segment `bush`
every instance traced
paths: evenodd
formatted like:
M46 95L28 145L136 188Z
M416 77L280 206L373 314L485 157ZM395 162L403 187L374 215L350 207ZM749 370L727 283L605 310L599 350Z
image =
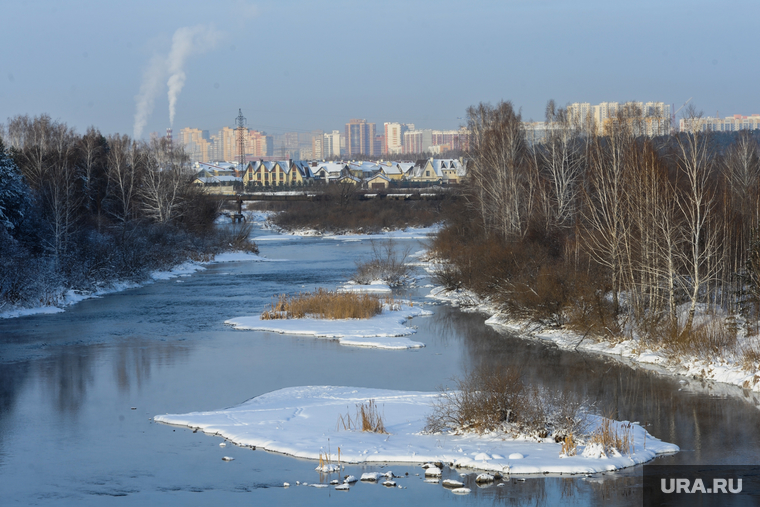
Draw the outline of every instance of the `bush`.
M585 402L572 393L553 393L543 389L528 388L523 384L519 370L508 366L507 368L479 369L466 373L464 377L453 379L456 388L452 391L441 388L439 397L433 404L433 411L427 418L425 431L433 433L446 432L460 433L471 431L482 432L501 431L518 436L529 436L541 438L552 436L556 442L562 442L570 435L582 433L585 427Z
M352 280L359 284L369 284L374 280L382 280L392 286L401 285L408 276L411 270L410 266L405 264L411 250L410 245L401 251L396 248L396 244L392 239L382 243L372 241L372 257L369 261L363 262L357 262L357 269Z
M261 319L265 320L312 317L326 319L369 318L382 313L382 302L377 296L370 294L340 293L336 291L329 291L321 288L313 293L300 293L294 296L280 295L276 302L272 303L270 307L261 314Z

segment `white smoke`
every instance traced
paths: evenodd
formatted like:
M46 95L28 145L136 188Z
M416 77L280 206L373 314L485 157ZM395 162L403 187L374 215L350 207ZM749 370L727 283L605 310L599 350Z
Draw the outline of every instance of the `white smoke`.
M166 59L159 55L155 55L151 60L148 66L143 73L143 78L139 93L136 97L136 111L134 119L133 134L134 139L139 139L147 123L149 116L153 112L155 100L161 91L166 72Z
M186 75L184 69L187 59L194 54L199 54L211 49L215 46L221 35L213 26L204 26L200 25L193 27L183 27L176 30L173 36L172 43L168 56L155 55L144 72L139 94L136 97L136 111L134 120L133 135L135 139L139 139L154 108L155 101L161 91L165 78L169 75L167 83L168 90L170 126L173 126L177 99L186 81Z
M167 59L169 78L167 82L168 90L170 126L173 126L177 99L186 81L186 76L184 69L187 58L194 53L200 53L212 48L217 42L219 35L213 27L199 25L195 27L184 27L179 29L174 33L171 50Z

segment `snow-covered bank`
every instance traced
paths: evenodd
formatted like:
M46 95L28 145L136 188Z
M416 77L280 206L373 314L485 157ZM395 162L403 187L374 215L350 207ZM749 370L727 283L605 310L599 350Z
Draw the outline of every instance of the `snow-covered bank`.
M462 435L422 434L426 417L431 411L431 402L437 398L437 393L414 392L350 387L307 386L282 389L252 399L236 407L215 411L155 416L154 421L199 429L208 434L219 435L241 446L249 446L308 459L318 459L330 450L332 461L337 463L339 447L341 462L360 463L382 462L421 463L438 461L455 466L517 474L561 473L566 474L593 473L615 470L646 462L660 454L678 452L678 446L660 441L636 424L632 425L634 444L631 454L603 457L584 457L584 447L579 445L577 456L560 458L561 446L550 439L511 439L502 434L468 434ZM382 416L387 434L344 430L338 423L340 416L353 415L355 406L373 400ZM588 416L592 428L604 420L599 416Z
M370 347L388 349L407 349L424 347L423 343L413 341L406 337L416 332L414 328L404 325L409 317L432 314L420 307L402 304L392 311L386 304L381 314L368 319L315 319L314 318L263 320L258 316L245 316L227 320L224 323L242 330L267 331L285 334L312 336L316 338L336 339L342 345Z
M384 280L374 280L368 284L358 284L352 281L345 284L337 289L338 292L347 293L361 293L384 294L390 294L392 291L391 287Z
M426 239L440 231L441 225L437 224L432 226L419 228L411 227L393 230L385 229L381 232L377 233L345 232L346 233L323 232L313 229L298 229L286 230L268 222L265 228L273 230L284 236L276 239L283 240L288 240L287 236L304 237L320 237L333 240L344 241L379 240L391 240ZM270 236L252 238L253 241L266 240L276 240Z
M715 357L708 360L692 356L677 356L668 353L662 348L644 347L639 340L622 337L617 341L595 340L566 329L549 329L526 321L516 320L500 312L496 306L466 290L449 291L440 286L432 289L428 297L447 302L455 306L472 311L478 311L491 316L485 322L494 328L505 330L526 338L550 342L562 349L580 351L608 356L629 364L655 370L662 373L712 381L736 386L756 392L760 392L760 371L747 371L739 361L733 358Z
M169 270L155 271L149 274L148 279L140 283L128 281L117 281L103 284L94 291L77 291L71 290L63 291L53 304L31 308L22 308L0 309L0 318L12 318L38 314L48 314L64 312L67 307L85 300L99 297L137 287L160 280L167 280L179 277L188 276L198 271L204 270L206 265L219 263L252 261L257 262L271 262L270 260L253 253L238 251L220 253L207 262L188 261L176 266Z

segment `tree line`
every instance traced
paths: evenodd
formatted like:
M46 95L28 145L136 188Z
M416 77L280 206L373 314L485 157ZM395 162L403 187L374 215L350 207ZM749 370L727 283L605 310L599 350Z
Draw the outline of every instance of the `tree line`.
M615 336L630 333L680 349L706 353L735 343L739 317L752 334L750 322L756 322L760 292L760 144L758 132L746 131L724 134L696 131L647 138L647 119L633 103L621 108L600 130L587 119L574 118L550 101L547 106L544 137L534 140L523 127L521 116L510 102L477 105L468 109L468 126L471 136L467 181L463 188L465 209L454 214L435 242L437 252L452 262L438 277L450 287L464 286L492 299L513 315L552 325L569 325L580 332ZM721 328L706 329L699 317L707 309L722 320Z
M147 142L134 140L125 135L104 136L92 126L81 136L64 123L42 115L38 117L16 116L0 127L0 306L8 305L30 306L56 304L66 290L90 291L116 279L140 280L151 270L165 268L187 259L211 255L222 247L230 238L222 238L213 226L219 206L192 183L194 178L188 157L181 146L174 146L164 138Z

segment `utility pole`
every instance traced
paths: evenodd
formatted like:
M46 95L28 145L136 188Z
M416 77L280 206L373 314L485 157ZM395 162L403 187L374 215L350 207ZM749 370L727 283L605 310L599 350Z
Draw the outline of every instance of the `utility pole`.
M240 168L242 172L245 168L245 145L246 123L246 118L242 115L242 111L243 110L239 109L239 114L236 119L237 142L238 148L238 153Z

